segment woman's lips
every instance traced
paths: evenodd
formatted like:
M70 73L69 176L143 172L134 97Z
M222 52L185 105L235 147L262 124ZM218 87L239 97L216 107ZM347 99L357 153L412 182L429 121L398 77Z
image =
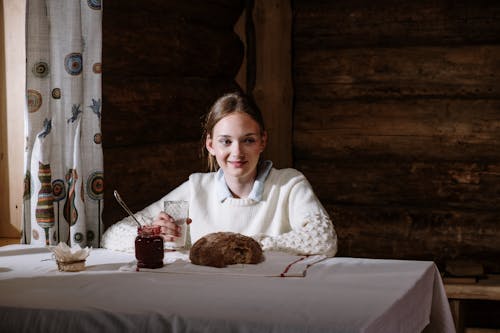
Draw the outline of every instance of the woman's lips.
M234 167L239 168L243 166L243 165L247 163L246 161L230 161L229 163Z

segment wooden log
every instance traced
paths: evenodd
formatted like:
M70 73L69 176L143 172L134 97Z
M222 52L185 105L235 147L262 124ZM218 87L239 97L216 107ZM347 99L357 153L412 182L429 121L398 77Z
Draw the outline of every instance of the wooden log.
M223 76L234 77L238 71L243 58L244 47L235 32L221 31L194 25L187 22L159 22L155 24L149 21L140 21L134 24L124 17L123 22L114 22L113 29L103 34L106 41L103 47L103 53L112 61L105 63L105 71L131 75L147 75L156 76L161 75L176 76Z
M126 17L129 21L138 20L145 22L153 22L150 20L161 20L162 22L178 20L188 22L191 24L220 28L228 30L232 28L240 14L242 13L244 6L244 0L213 0L209 1L189 0L177 1L179 0L143 0L139 5L136 1L126 0L120 1L110 1L105 4L104 16L103 24L107 27L111 26L112 19L117 16ZM105 15L108 13L112 13L112 15Z
M428 162L407 162L393 159L380 161L360 160L354 160L296 161L296 167L303 172L314 187L317 194L324 202L340 204L413 207L428 207L454 209L472 209L497 211L500 204L500 161L489 163L483 163L432 161Z
M104 199L106 203L103 216L104 223L108 226L126 215L123 210L115 201L113 197L113 190L117 190L133 211L139 210L154 202L188 179L190 173L202 171L202 164L199 154L201 148L199 142L189 142L183 143L174 142L160 145L138 145L131 147L120 147L104 149L104 161L106 188Z
M426 160L477 161L500 160L500 100L468 100L438 99L410 100L399 100L369 101L338 101L330 103L324 103L312 101L301 101L296 104L294 120L294 154L296 159L395 158L407 160L422 159Z
M318 50L314 52L298 52L294 66L297 97L298 101L315 99L328 100L371 98L369 99L418 97L433 98L440 97L469 98L473 97L496 98L500 97L500 87L497 83L500 79L500 46L481 45L471 47L467 46L450 48L441 46L431 47L369 48L346 49L333 51L328 49Z
M354 47L408 45L455 45L489 43L494 43L500 41L500 4L496 1L458 1L452 2L444 0L436 1L428 0L415 2L409 1L385 0L373 2L362 0L323 1L319 0L294 0L292 4L294 12L294 43L298 49L304 50L322 48Z
M455 209L451 210L420 207L398 207L327 204L325 206L331 217L339 238L339 256L346 256L380 258L401 258L425 260L434 260L440 265L450 258L466 258L483 263L486 271L498 272L500 268L498 261L498 245L497 236L500 231L498 224L498 215L496 211L465 210Z
M337 158L343 156L347 158L353 158L357 156L370 157L377 159L397 158L406 159L433 159L466 160L477 161L483 158L490 160L499 158L492 149L498 149L498 142L492 141L483 144L460 138L450 138L443 135L414 136L408 135L392 135L388 134L382 135L352 136L345 134L339 134L326 130L314 130L294 133L294 142L295 146L294 153L297 159L310 158L315 160L326 158ZM316 144L314 148L310 148Z
M215 100L224 93L238 89L236 83L226 78L195 78L147 77L123 78L117 72L103 77L103 90L105 111L102 117L102 129L105 134L103 143L104 147L108 147L160 142L166 142L174 140L185 141L195 141L201 137L201 126L203 117Z
M478 280L475 278L484 277L485 274L484 269L482 264L475 261L467 260L448 260L446 264L444 273L450 276L458 279L461 278L474 278L474 280Z

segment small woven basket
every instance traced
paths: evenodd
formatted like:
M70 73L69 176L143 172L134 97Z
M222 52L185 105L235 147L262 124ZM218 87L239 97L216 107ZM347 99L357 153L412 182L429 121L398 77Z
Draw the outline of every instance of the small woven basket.
M59 271L70 272L74 272L83 271L85 268L85 264L86 260L75 261L69 262L58 261L56 260L58 268Z

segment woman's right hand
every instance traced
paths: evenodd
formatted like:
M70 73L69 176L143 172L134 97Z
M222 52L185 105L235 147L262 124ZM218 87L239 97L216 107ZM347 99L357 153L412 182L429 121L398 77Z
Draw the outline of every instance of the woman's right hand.
M162 211L154 219L152 224L157 225L161 227L161 232L160 234L164 241L171 242L175 241L177 237L181 237L181 227L175 224L175 220L169 215Z

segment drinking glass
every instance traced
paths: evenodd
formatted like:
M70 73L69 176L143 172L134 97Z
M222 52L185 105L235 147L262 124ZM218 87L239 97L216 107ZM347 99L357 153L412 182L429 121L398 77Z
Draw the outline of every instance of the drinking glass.
M181 227L180 236L181 237L177 237L175 241L169 242L165 242L165 248L176 249L181 249L185 247L186 243L187 225L186 221L188 217L188 211L189 205L188 201L180 200L175 201L164 201L164 211L169 215L175 220L175 224Z

